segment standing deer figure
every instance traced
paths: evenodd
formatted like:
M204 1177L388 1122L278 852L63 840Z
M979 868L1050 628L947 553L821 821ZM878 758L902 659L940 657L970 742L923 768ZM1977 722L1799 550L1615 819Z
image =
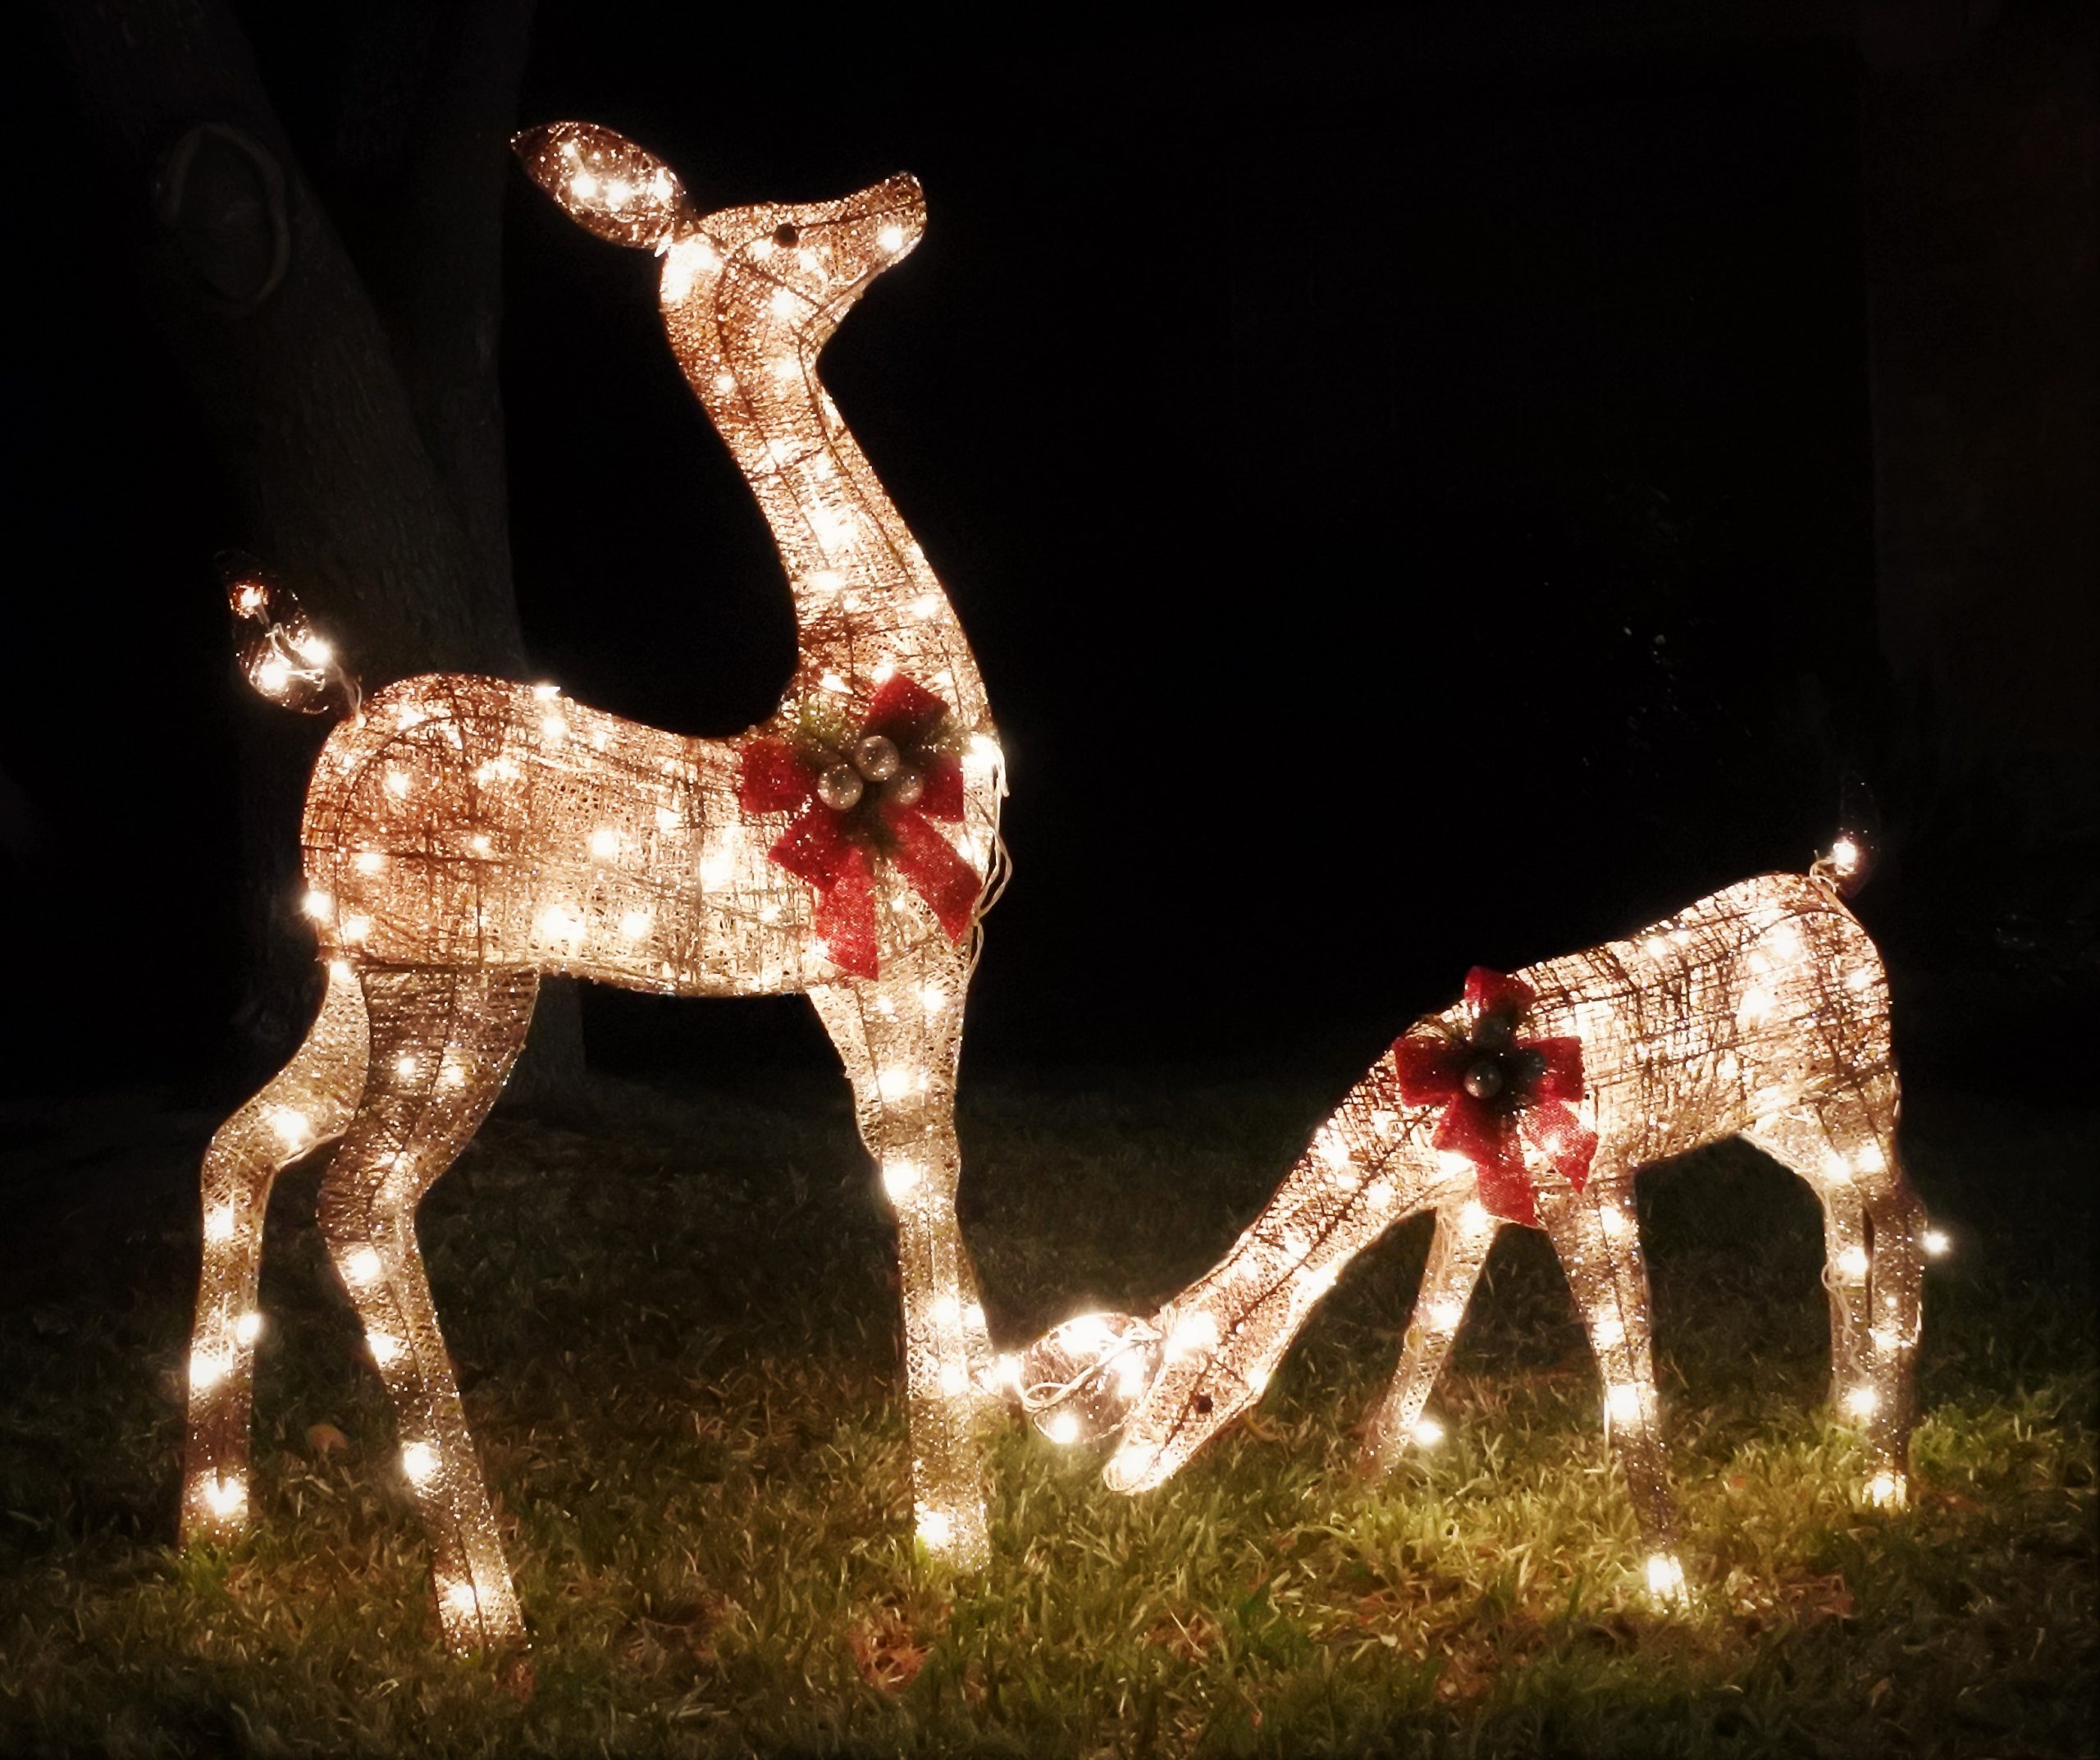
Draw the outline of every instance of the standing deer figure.
M975 1426L990 1360L984 1313L957 1224L954 1083L975 930L998 860L1002 767L978 668L944 592L816 377L818 351L873 277L912 249L924 225L920 188L904 175L833 202L697 212L666 166L607 129L559 122L515 143L530 175L588 231L660 256L660 309L674 355L756 494L783 558L797 608L799 659L778 712L732 741L680 738L575 705L551 688L452 674L411 678L376 693L332 733L316 766L303 816L304 866L328 980L318 1018L291 1063L215 1134L203 1163L204 1262L191 1351L184 1539L228 1537L244 1524L258 1271L266 1200L276 1174L321 1143L340 1139L319 1195L322 1232L398 1414L403 1469L429 1533L443 1633L456 1650L518 1643L524 1633L413 1232L417 1205L481 1124L523 1042L541 976L564 972L632 989L684 995L807 994L838 1051L898 1227L917 1534L966 1567L987 1557L984 1471ZM298 656L326 656L304 627L249 674L266 691L306 677ZM236 584L235 610L267 616L267 583Z
M1504 976L1476 969L1463 1003L1410 1027L1325 1121L1274 1198L1219 1264L1148 1323L1088 1315L1041 1340L1024 1362L1023 1398L1053 1437L1123 1429L1103 1476L1130 1493L1161 1484L1259 1396L1308 1314L1351 1259L1395 1223L1432 1209L1436 1237L1396 1376L1370 1424L1363 1465L1389 1469L1412 1439L1497 1230L1507 1222L1543 1228L1567 1271L1605 1385L1605 1420L1645 1534L1649 1586L1664 1598L1683 1593L1651 1363L1650 1304L1631 1187L1641 1168L1732 1136L1742 1136L1800 1173L1824 1204L1836 1401L1865 1428L1871 1502L1905 1501L1912 1357L1918 1337L1923 1213L1897 1161L1898 1084L1891 1051L1885 975L1873 945L1820 863L1812 876L1767 875L1721 890L1635 936ZM1836 869L1856 861L1856 848L1840 843Z

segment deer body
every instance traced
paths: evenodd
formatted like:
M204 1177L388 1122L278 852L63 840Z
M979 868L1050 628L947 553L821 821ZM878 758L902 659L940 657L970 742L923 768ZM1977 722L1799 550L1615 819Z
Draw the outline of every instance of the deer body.
M1531 1157L1537 1223L1552 1239L1577 1297L1605 1387L1606 1423L1649 1542L1650 1585L1665 1594L1681 1589L1650 1357L1648 1291L1632 1203L1632 1180L1643 1166L1739 1134L1791 1167L1815 1188L1825 1209L1835 1385L1843 1409L1865 1423L1874 1502L1901 1502L1911 1421L1910 1368L1919 1325L1920 1209L1896 1156L1898 1087L1890 1048L1885 975L1870 940L1833 890L1819 879L1774 875L1725 889L1636 936L1529 967L1514 976L1536 994L1522 1031L1579 1040L1585 1086L1579 1113L1596 1145L1581 1189ZM1407 1447L1501 1221L1483 1205L1480 1169L1433 1145L1441 1108L1406 1100L1397 1053L1387 1052L1321 1127L1269 1205L1219 1264L1163 1308L1153 1323L1166 1340L1162 1367L1131 1410L1105 1475L1113 1488L1132 1493L1163 1483L1221 1428L1257 1400L1312 1307L1350 1259L1396 1222L1433 1210L1437 1232L1396 1377L1371 1425L1365 1465L1383 1470ZM1418 1024L1402 1041L1465 1035L1466 1012L1457 1008Z
M542 973L683 995L809 994L854 1085L857 1122L897 1214L919 1534L967 1566L986 1552L982 1456L974 1428L990 1355L974 1275L955 1225L953 1085L970 955L964 929L882 864L892 817L873 821L873 946L859 962L825 941L812 884L774 858L789 814L753 808L746 773L755 748L786 752L817 715L851 729L893 679L933 693L954 788L943 837L979 889L994 864L1002 775L981 679L947 597L815 376L816 352L869 281L916 242L924 215L916 182L902 176L833 203L696 213L667 168L608 130L563 123L520 139L527 168L590 231L660 254L664 322L679 363L752 486L776 539L797 603L798 660L778 713L736 741L683 738L572 703L551 688L461 674L410 678L377 693L331 736L316 766L302 826L309 895L329 977L321 1016L292 1063L215 1135L204 1166L205 1264L192 1347L185 1538L226 1536L244 1521L256 1278L269 1183L299 1154L340 1137L321 1195L322 1227L399 1416L403 1468L431 1534L441 1623L455 1649L514 1643L523 1631L414 1241L414 1207L480 1124L521 1047ZM903 807L903 780L885 772L865 789Z

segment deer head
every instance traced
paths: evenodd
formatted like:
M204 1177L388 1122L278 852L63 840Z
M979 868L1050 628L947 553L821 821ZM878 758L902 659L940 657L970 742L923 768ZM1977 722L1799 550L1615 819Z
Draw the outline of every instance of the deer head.
M805 355L825 340L877 274L908 254L924 232L924 196L915 178L903 173L836 200L806 203L766 203L702 213L691 202L679 179L660 160L609 129L588 123L563 121L521 133L513 144L529 174L579 226L612 242L655 252L663 260L660 293L667 326L704 328L777 356L787 343Z

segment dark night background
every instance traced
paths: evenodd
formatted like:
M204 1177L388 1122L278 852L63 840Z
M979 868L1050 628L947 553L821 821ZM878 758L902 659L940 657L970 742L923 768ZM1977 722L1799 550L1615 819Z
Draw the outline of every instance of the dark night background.
M603 121L668 159L704 204L837 194L904 167L927 189L926 240L866 296L824 357L836 399L954 598L985 672L1011 766L1007 830L1017 866L970 1003L978 1067L1286 1054L1327 1057L1338 1084L1477 962L1506 967L1591 942L1747 874L1804 866L1833 831L1848 771L1878 798L1885 861L1860 911L1890 952L1912 1067L2013 1079L2094 999L2093 66L2091 22L2076 7L1485 8L1171 31L996 25L735 36L696 8L632 14L549 0L536 25L518 118ZM147 199L106 168L34 34L15 62L9 633L0 657L13 1087L179 1083L231 1094L263 1055L239 1030L238 720L249 716L210 558L242 533L130 271ZM532 670L588 703L685 733L727 734L768 711L789 664L790 607L764 524L664 344L649 260L593 241L514 176L506 196L503 369L518 600ZM585 1006L593 1060L614 1070L707 1070L829 1058L804 1004L667 1003L596 992ZM326 135L337 66L325 25L255 7L243 15L293 144ZM321 183L346 235L389 223L369 190Z

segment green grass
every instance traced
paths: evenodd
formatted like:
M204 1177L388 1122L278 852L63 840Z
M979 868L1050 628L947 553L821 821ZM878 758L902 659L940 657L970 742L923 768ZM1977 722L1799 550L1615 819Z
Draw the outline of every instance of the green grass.
M0 1303L0 1753L771 1752L2041 1754L2095 1752L2094 1328L2088 1241L2100 1119L1923 1098L1906 1130L1915 1179L1958 1252L1931 1273L1921 1370L1916 1509L1892 1517L1852 1507L1850 1443L1821 1410L1828 1357L1815 1208L1798 1182L1744 1149L1725 1145L1645 1180L1666 1406L1697 1611L1666 1617L1640 1594L1634 1524L1598 1433L1596 1387L1558 1273L1537 1237L1505 1237L1435 1410L1450 1439L1382 1485L1351 1477L1354 1432L1390 1366L1427 1233L1418 1220L1360 1260L1316 1317L1262 1409L1159 1493L1128 1502L1100 1488L1096 1451L1062 1452L1014 1429L996 1444L995 1563L978 1583L956 1582L911 1548L888 1231L837 1085L810 1077L757 1097L612 1090L587 1129L499 1118L430 1200L422 1235L535 1642L527 1670L451 1661L439 1651L421 1543L393 1467L390 1418L318 1249L309 1168L280 1183L265 1275L252 1539L222 1557L174 1553L180 1362L196 1255L194 1186L83 1174L43 1199ZM1086 1304L1143 1309L1208 1263L1260 1202L1352 1070L1319 1083L1151 1077L1051 1090L966 1083L967 1226L1000 1335L1020 1339Z

